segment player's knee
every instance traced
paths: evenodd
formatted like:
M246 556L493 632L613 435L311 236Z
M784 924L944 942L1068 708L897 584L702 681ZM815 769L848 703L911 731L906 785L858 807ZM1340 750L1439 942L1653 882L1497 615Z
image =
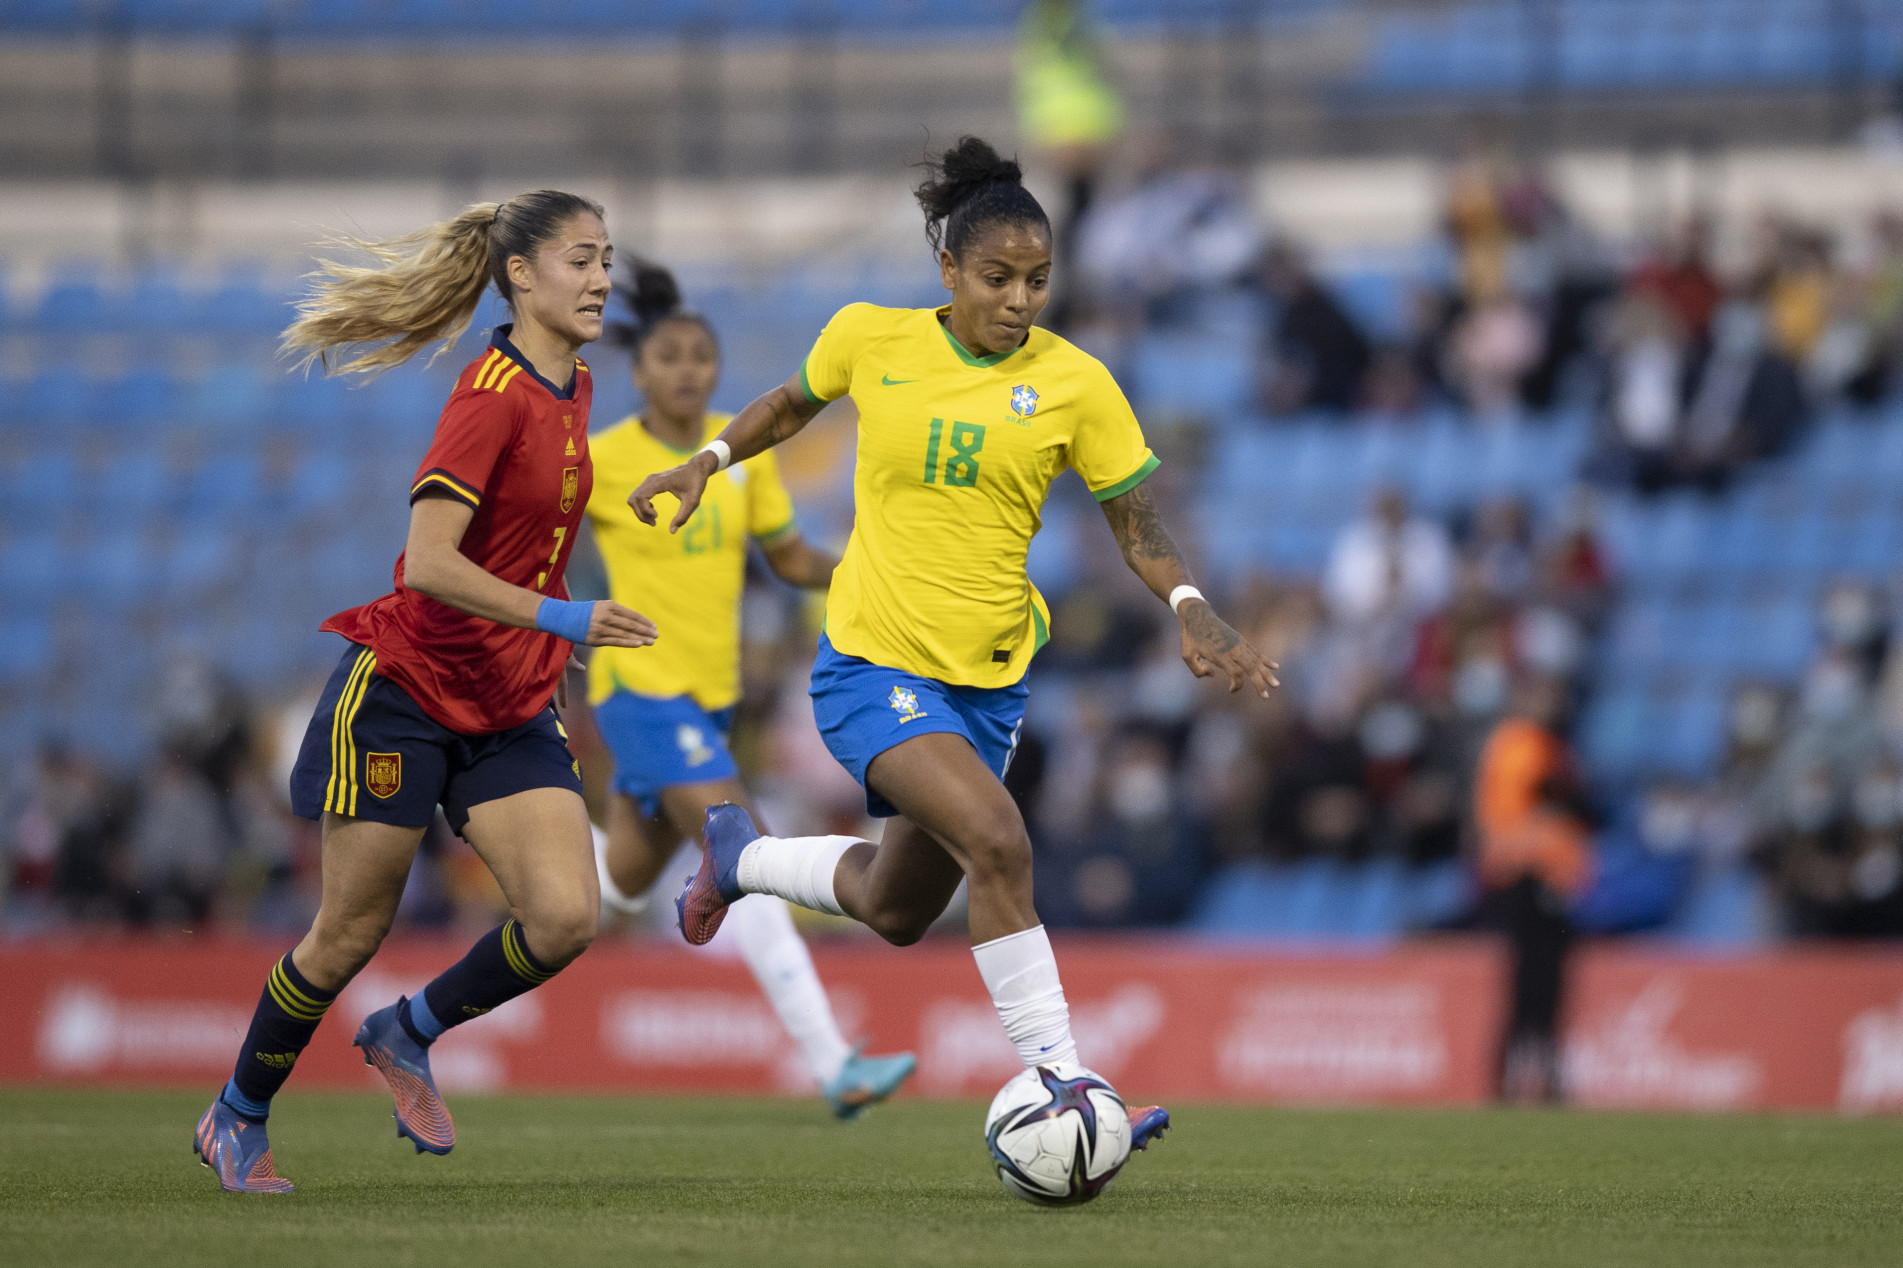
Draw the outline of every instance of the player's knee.
M895 946L909 946L921 940L929 929L935 916L911 910L892 910L874 913L865 923L882 939Z
M320 919L313 928L312 948L314 963L311 971L318 977L333 980L347 980L355 976L374 956L392 925L389 917L378 915L361 915L350 917Z
M1028 880L1031 872L1031 844L1021 817L1013 807L975 818L964 833L960 842L969 861L969 873L974 884L988 882L1007 882Z
M538 958L551 968L564 966L582 954L592 942L597 933L600 905L577 902L549 903L523 916L522 923L532 949Z

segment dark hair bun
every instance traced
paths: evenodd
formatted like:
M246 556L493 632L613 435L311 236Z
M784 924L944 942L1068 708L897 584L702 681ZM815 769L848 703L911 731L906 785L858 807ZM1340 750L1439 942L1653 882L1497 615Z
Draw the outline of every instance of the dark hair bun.
M669 270L658 264L637 256L630 256L624 272L628 306L638 326L649 326L679 311L682 306L682 295L677 282Z
M1003 158L990 144L979 138L967 135L963 137L936 162L928 160L921 165L931 174L914 191L930 222L942 222L964 201L982 187L993 182L1022 183L1022 169L1017 161Z
M1003 158L988 142L967 134L937 159L920 163L929 175L913 192L926 216L926 236L935 248L942 247L958 255L972 234L982 226L1001 221L1027 221L1048 226L1048 218L1022 184L1023 171L1017 160Z
M608 322L604 329L603 341L620 348L636 352L649 335L662 323L679 316L698 322L706 329L705 320L684 310L682 292L671 271L657 263L631 254L624 257L624 265L614 285L614 293L626 310L627 319Z

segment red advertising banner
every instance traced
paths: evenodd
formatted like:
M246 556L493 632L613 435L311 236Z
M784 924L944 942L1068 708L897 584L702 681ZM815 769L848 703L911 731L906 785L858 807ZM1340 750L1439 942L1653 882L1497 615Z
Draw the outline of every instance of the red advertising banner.
M1133 1098L1365 1104L1472 1104L1488 1097L1504 984L1502 951L1486 939L1420 942L1373 953L1266 951L1169 940L1061 938L1057 949L1084 1058ZM1578 957L1564 1060L1570 1094L1581 1105L1713 1109L1801 1107L1863 1112L1903 1109L1903 952L1795 952L1716 961L1625 947L1587 949ZM794 1046L738 961L663 944L602 942L548 985L444 1036L432 1062L445 1090L806 1091L809 1085ZM121 942L72 946L30 943L0 949L0 1010L11 1042L0 1045L0 1083L213 1085L226 1076L270 964L282 948L242 942ZM815 957L845 1030L881 1051L909 1048L921 1059L914 1094L988 1098L1018 1067L966 949L950 941L902 949L856 943L818 946ZM408 941L390 944L342 996L297 1067L298 1086L380 1087L347 1042L364 1014L418 988L463 951L461 943Z
M1715 1110L1778 1108L1838 1109L1848 1114L1903 1109L1903 952L1866 949L1797 950L1738 958L1688 959L1633 947L1600 946L1581 955L1573 987L1564 1054L1565 1083L1572 1102L1586 1106Z

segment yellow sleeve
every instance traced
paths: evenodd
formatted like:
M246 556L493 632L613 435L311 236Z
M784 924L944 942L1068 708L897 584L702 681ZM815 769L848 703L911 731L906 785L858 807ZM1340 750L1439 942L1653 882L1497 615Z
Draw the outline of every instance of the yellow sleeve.
M1140 425L1120 387L1102 364L1093 364L1092 375L1078 405L1081 418L1071 439L1068 460L1100 503L1120 495L1144 481L1160 464L1146 444Z
M777 462L772 452L768 450L744 461L743 466L747 472L747 490L750 535L766 544L771 544L795 530L793 503L778 473Z
M614 504L624 505L632 488L619 488L609 479L603 479L603 466L612 468L621 446L621 433L624 423L590 438L590 456L595 468L595 478L585 512L592 519L605 522L610 519Z
M807 398L816 403L832 401L847 394L850 388L853 364L864 348L871 318L879 311L873 304L856 303L839 310L823 330L800 368L800 381Z

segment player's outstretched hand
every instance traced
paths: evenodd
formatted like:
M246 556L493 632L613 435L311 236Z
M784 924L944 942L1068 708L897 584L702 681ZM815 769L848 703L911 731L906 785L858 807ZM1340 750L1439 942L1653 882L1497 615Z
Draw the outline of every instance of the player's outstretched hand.
M1180 615L1182 657L1191 670L1198 678L1226 676L1232 693L1248 684L1266 699L1271 688L1281 686L1275 672L1279 666L1264 659L1242 636L1219 617L1209 603L1192 597L1181 604Z
M651 620L611 600L594 602L586 643L591 646L608 646L638 648L654 644L659 633Z
M673 493L679 500L679 507L669 526L669 533L677 532L689 519L701 500L706 483L718 462L712 454L697 454L687 462L674 468L649 475L628 498L628 503L642 523L652 526L658 522L653 499L661 493Z

